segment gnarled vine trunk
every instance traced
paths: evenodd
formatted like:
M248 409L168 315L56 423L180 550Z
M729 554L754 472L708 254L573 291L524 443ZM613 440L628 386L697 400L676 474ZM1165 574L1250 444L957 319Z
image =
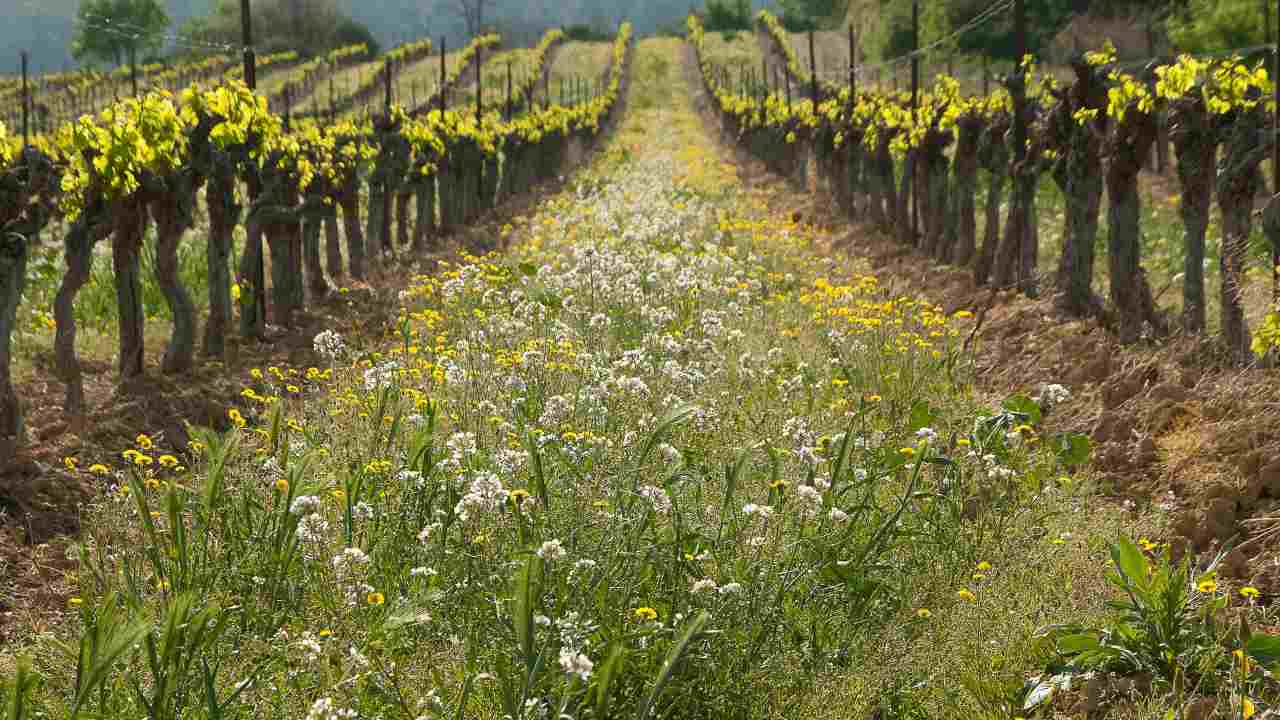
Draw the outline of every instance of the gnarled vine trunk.
M1250 340L1242 303L1244 273L1254 200L1263 183L1259 165L1270 150L1270 143L1263 137L1262 126L1264 121L1256 111L1239 111L1224 145L1224 155L1217 176L1217 198L1222 217L1223 238L1219 261L1221 273L1221 331L1228 350L1237 361L1244 362L1249 354Z
M947 253L940 258L944 261L967 267L976 252L976 198L978 183L977 178L979 166L979 145L984 123L979 115L967 112L960 120L953 169L951 209L948 231L950 239L947 244Z
M1111 301L1119 314L1119 334L1121 342L1131 342L1140 337L1144 324L1149 323L1157 330L1161 330L1161 321L1157 315L1152 294L1141 265L1140 248L1140 220L1141 202L1137 185L1137 178L1155 136L1155 122L1151 115L1131 106L1125 113L1124 119L1116 124L1112 137L1110 161L1106 174L1108 205L1108 258Z
M345 272L338 225L337 207L333 202L324 206L321 218L323 223L325 238L325 246L326 264L329 277L336 280L344 276Z
M195 189L185 188L154 194L149 198L152 215L156 225L156 273L157 283L171 311L173 322L172 334L162 359L162 372L169 374L187 372L194 363L196 324L196 310L190 294L183 285L179 276L178 249L184 235L191 222L191 214Z
M17 321L17 311L24 287L29 250L27 237L0 227L0 463L7 463L14 455L23 435L23 412L20 400L12 383L11 364L11 336Z
M321 258L321 234L325 216L322 209L309 207L303 218L302 225L302 238L303 252L307 283L307 288L313 298L318 299L326 297L330 291L330 286L325 276Z
M988 172L988 185L983 242L974 263L974 283L980 286L988 283L993 268L1000 235L1000 220L999 213L1008 176L1008 150L1003 138L1008 126L1007 122L995 122L984 132L980 147L980 163Z
M136 195L117 202L113 211L115 223L112 241L113 263L118 310L119 332L119 353L118 366L121 379L125 380L141 375L144 371L144 346L145 314L142 295L140 257L147 222L145 201Z
M360 221L359 201L360 199L358 178L348 177L341 188L339 203L341 207L348 251L347 258L350 277L361 281L364 277L365 240Z
M897 236L904 243L914 245L917 239L912 236L912 208L911 201L915 180L915 169L917 153L914 149L909 149L906 153L903 163L903 170L899 185L895 193L893 217Z
M90 278L95 244L108 236L112 229L112 222L106 204L99 198L95 198L82 211L67 233L64 256L67 267L53 304L56 332L54 342L55 367L58 376L65 384L64 414L70 418L80 418L85 412L85 400L81 368L75 349L77 327L74 309L75 296Z
M245 221L246 239L239 266L240 288L240 323L241 335L246 338L261 338L265 330L265 308L260 306L256 300L256 287L260 284L265 285L265 277L259 279L258 270L262 262L263 222L258 213L251 211Z
M1099 313L1102 308L1101 300L1094 295L1092 288L1103 184L1102 143L1107 131L1106 88L1093 65L1078 59L1073 65L1078 79L1056 109L1053 128L1061 149L1062 157L1057 163L1055 177L1062 189L1065 205L1063 248L1057 272L1056 284L1062 292L1060 300L1062 309L1069 314L1080 316ZM1077 120L1076 112L1096 112L1094 119Z
M1172 126L1170 136L1176 152L1176 167L1182 191L1179 208L1184 227L1183 328L1192 333L1202 332L1206 324L1206 308L1204 282L1205 247L1213 195L1213 186L1216 170L1217 138L1212 119L1201 99L1182 100L1171 115Z
M435 198L434 175L429 175L418 181L414 188L416 195L416 210L417 218L414 229L412 247L414 254L419 255L435 247L430 246L429 236L433 236L433 229L435 222Z
M206 194L210 226L206 250L209 303L210 307L203 338L203 351L206 355L220 357L225 353L225 339L232 319L231 272L230 263L233 250L233 231L239 220L241 208L235 201L235 177L229 173L214 173L209 179Z
M922 165L919 197L921 222L923 226L922 248L927 254L942 259L951 254L947 243L947 223L949 212L948 181L950 162L946 154L946 148L954 140L951 132L932 129L925 134L919 153L919 158Z
M410 188L402 186L395 196L396 236L396 245L401 248L408 248L410 244L411 231L410 222L410 207L413 196Z
M890 148L891 139L888 132L883 131L878 135L873 161L874 165L871 175L872 182L870 204L872 221L883 231L890 232L896 213L896 196L894 174L894 165Z

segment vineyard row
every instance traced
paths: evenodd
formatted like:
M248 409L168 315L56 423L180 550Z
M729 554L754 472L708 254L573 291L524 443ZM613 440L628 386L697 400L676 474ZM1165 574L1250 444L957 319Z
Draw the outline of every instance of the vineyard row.
M123 380L144 373L141 255L145 233L154 222L156 280L173 315L173 330L162 359L162 371L181 374L195 364L197 312L177 273L178 248L194 224L200 191L207 207L209 312L203 334L203 354L221 357L238 302L241 334L260 339L265 332L267 280L261 276L263 239L271 258L271 309L273 322L287 327L310 293L314 298L328 293L322 251L331 276L366 277L366 263L394 256L397 242L413 256L436 249L440 238L475 219L502 199L528 192L535 184L559 174L573 146L588 144L612 121L622 92L632 27L623 23L614 42L608 84L602 93L572 106L535 107L515 118L435 110L414 118L399 106L368 121L298 122L289 131L263 98L238 82L184 91L178 99L161 92L119 102L96 118L87 116L25 147L0 124L0 459L13 452L22 435L22 411L11 381L11 342L32 242L56 217L69 223L65 239L66 270L54 303L56 370L66 387L65 412L76 417L85 411L83 382L76 352L75 294L88 282L96 244L110 238L119 323L119 374ZM232 280L233 231L241 226L248 238ZM340 247L339 215L347 247Z
M1137 179L1165 122L1175 150L1185 257L1182 327L1193 334L1206 329L1204 257L1214 199L1222 216L1220 324L1221 338L1237 362L1280 346L1280 314L1273 310L1251 336L1244 317L1242 291L1255 199L1265 183L1259 166L1272 150L1273 83L1260 63L1252 67L1239 59L1201 60L1185 55L1135 76L1118 69L1113 48L1085 53L1072 64L1075 81L1062 85L1039 73L1029 58L987 96L965 96L954 78L940 74L913 110L911 94L824 84L790 94L704 59L705 32L694 15L687 24L705 85L724 127L740 144L776 172L803 182L812 157L818 179L851 219L865 219L938 261L971 268L976 285L1035 294L1054 289L1060 309L1073 316L1094 316L1116 329L1123 341L1171 332L1175 323L1158 310L1142 264L1142 202ZM1035 188L1046 173L1059 188L1066 204L1063 246L1053 277L1038 276L1040 247ZM1025 88L1028 133L1022 161L1014 146L1014 96L1018 82ZM1276 195L1262 212L1262 228L1276 257L1280 257L1280 195ZM1094 293L1095 246L1105 221L1108 299ZM758 21L783 50L791 76L805 78L775 19L763 11ZM980 171L985 171L985 234L977 238ZM1001 229L1001 208L1008 205Z

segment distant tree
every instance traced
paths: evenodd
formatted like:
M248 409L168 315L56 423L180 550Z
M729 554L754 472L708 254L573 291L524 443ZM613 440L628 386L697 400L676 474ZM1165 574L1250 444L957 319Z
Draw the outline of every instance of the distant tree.
M377 44L368 28L352 19L339 10L335 0L253 0L252 6L255 48L263 52L294 50L305 56L316 56L336 47L367 42L372 52L376 52ZM184 34L215 43L238 44L241 36L240 0L218 0L208 16L194 18L184 25Z
M455 0L455 6L463 21L468 36L474 37L484 32L486 19L492 22L493 16L491 11L494 5L494 0Z
M595 42L600 42L609 40L613 37L613 33L609 32L605 32L586 24L574 24L563 28L567 39L574 41Z
M134 58L156 52L162 47L164 30L169 26L169 18L159 0L81 0L77 18L78 31L71 45L72 55L79 61L97 60L119 66Z
M784 26L791 32L800 32L817 28L823 21L834 20L834 16L844 8L844 4L838 0L778 0L782 11L781 20Z
M750 0L707 0L704 24L705 30L712 31L751 30L752 25L752 17Z
M1217 52L1248 47L1264 43L1265 27L1264 6L1257 0L1189 0L1184 10L1171 14L1165 24L1174 48L1180 51L1193 52Z
M380 54L381 50L380 44L368 27L350 18L343 18L335 27L333 39L333 45L341 47L363 43L368 46L368 52L371 57Z

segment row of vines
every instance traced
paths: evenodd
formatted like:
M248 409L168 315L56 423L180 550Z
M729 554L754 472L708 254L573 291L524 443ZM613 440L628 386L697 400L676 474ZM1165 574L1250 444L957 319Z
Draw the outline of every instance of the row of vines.
M536 108L506 122L496 111L485 115L435 110L415 118L399 107L368 121L298 122L289 130L262 98L237 81L209 88L190 88L177 97L159 92L115 104L95 117L87 116L25 147L0 124L0 458L15 449L22 435L22 411L11 380L11 343L32 240L55 219L65 222L65 272L53 306L55 369L66 386L65 411L74 418L86 411L82 375L76 351L75 297L89 278L97 244L109 239L119 317L119 374L123 380L144 373L144 316L141 300L140 256L145 232L154 224L156 280L173 315L173 328L161 362L164 373L183 373L196 362L198 312L177 274L178 249L195 223L201 190L207 211L208 314L200 343L204 356L222 356L238 304L240 333L249 338L263 337L267 310L257 298L267 279L255 277L264 238L270 257L272 322L287 327L306 300L329 293L328 275L364 279L368 265L403 258L436 249L439 239L501 201L559 173L571 144L591 141L612 120L622 88L632 29L624 23L615 40L607 90L577 105ZM247 238L237 268L232 269L233 232L241 226Z
M1074 82L1062 84L1039 72L1030 58L987 96L965 96L954 78L940 74L912 110L910 93L821 85L816 96L793 99L762 86L744 86L703 57L704 30L696 17L688 18L688 31L709 94L726 130L777 173L803 180L811 156L820 182L850 218L867 220L941 262L971 268L976 285L1036 294L1055 290L1059 308L1073 316L1095 316L1116 330L1123 341L1162 336L1181 326L1186 332L1203 333L1207 327L1204 262L1213 201L1221 215L1219 332L1228 352L1238 363L1269 352L1280 342L1280 316L1273 310L1251 336L1245 321L1242 293L1249 238L1255 221L1254 204L1265 183L1259 166L1272 150L1273 84L1262 65L1251 66L1238 59L1203 60L1185 56L1134 75L1117 68L1113 49L1082 53L1072 64ZM1158 309L1142 264L1142 201L1138 177L1165 121L1175 149L1185 256L1181 323ZM1065 199L1063 246L1052 278L1039 273L1038 183L1047 174ZM1027 98L1028 136L1024 161L1017 163L1013 145L1013 87L1022 82ZM1280 196L1275 196L1261 214L1262 229L1275 253L1280 253ZM1106 299L1094 290L1095 248L1105 221ZM775 43L786 40L773 17L762 11L757 22ZM790 45L779 45L794 77L804 78ZM977 235L979 211L985 216L983 237ZM985 208L978 208L980 184L985 186Z
M124 97L133 95L133 84L128 67L106 72L90 70L41 76L32 80L28 90L30 101L29 126L39 131L72 121L81 115L95 113ZM225 55L217 55L169 65L148 65L139 67L137 81L139 92L164 91L175 93L192 85L208 85L233 80L243 80L244 66L240 59ZM12 128L20 127L22 116L22 87L20 79L16 86L0 85L0 120ZM299 58L294 50L257 57L256 63L259 73L288 69L297 65ZM344 49L351 54L368 52L364 44Z

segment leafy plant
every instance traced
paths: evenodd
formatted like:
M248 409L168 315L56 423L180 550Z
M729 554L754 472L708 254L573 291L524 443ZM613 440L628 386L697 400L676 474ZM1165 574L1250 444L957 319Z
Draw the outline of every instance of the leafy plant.
M1095 670L1123 674L1149 672L1160 682L1172 685L1179 674L1185 673L1189 678L1212 675L1226 667L1230 657L1222 648L1228 629L1220 626L1217 615L1228 605L1228 595L1218 592L1212 564L1207 572L1194 577L1189 557L1175 563L1167 549L1157 557L1148 556L1129 539L1120 539L1111 548L1111 569L1107 574L1107 581L1122 593L1122 599L1107 603L1117 613L1102 627L1056 626L1048 631L1069 668L1082 671Z

